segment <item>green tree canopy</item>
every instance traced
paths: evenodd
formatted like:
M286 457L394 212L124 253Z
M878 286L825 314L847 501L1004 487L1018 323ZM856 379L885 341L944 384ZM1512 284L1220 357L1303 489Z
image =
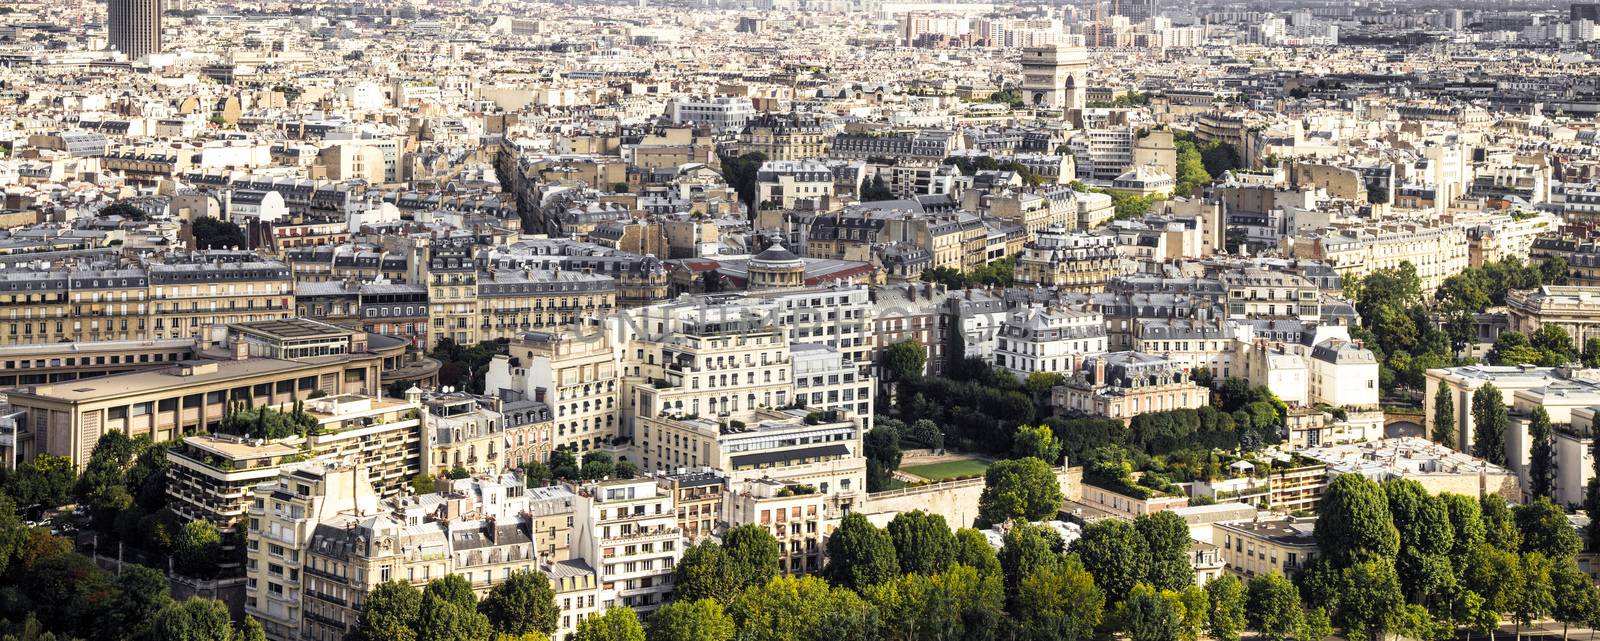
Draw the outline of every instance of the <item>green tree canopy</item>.
M886 527L893 542L901 572L909 574L936 574L944 572L952 563L955 550L954 535L942 516L918 510L897 514Z
M1061 562L1037 565L1020 578L1012 606L1015 639L1019 641L1075 641L1091 639L1104 616L1106 597L1096 583L1095 578L1074 555L1068 555Z
M890 381L898 381L915 379L921 377L927 361L927 348L915 339L906 339L891 345L885 349L883 355L885 370L890 376Z
M1452 389L1446 382L1441 380L1436 390L1434 405L1434 420L1432 432L1432 437L1434 441L1448 448L1456 448L1456 429L1455 412Z
M1246 615L1246 600L1245 585L1236 577L1230 574L1224 574L1206 583L1205 588L1210 603L1208 634L1217 641L1238 641L1247 624Z
M166 641L232 641L234 635L227 606L220 601L195 597L170 605L157 614L151 626L152 637Z
M978 523L982 526L1013 520L1033 521L1053 517L1060 509L1063 499L1054 471L1041 459L1030 457L997 462L986 471L985 488L980 496Z
M579 622L571 637L572 641L646 641L646 634L633 609L628 607L615 606L605 610L602 614L591 616Z
M1145 542L1149 555L1149 566L1145 580L1159 591L1180 591L1185 587L1194 584L1194 571L1190 561L1192 543L1187 522L1174 512L1162 511L1140 515L1133 523Z
M1322 553L1341 565L1348 565L1364 555L1391 557L1399 551L1399 534L1394 524L1384 490L1376 483L1359 474L1341 474L1332 481L1324 492L1315 537Z
M1270 641L1285 641L1298 633L1303 624L1304 616L1299 593L1293 584L1277 573L1254 576L1249 582L1247 590L1246 615L1249 627L1259 633L1261 638Z
M764 585L748 588L737 597L729 608L739 630L739 641L865 641L875 638L877 626L872 607L856 593L846 588L830 586L825 582L813 576L791 577L776 577Z
M1547 498L1539 498L1515 509L1515 525L1520 534L1521 550L1525 552L1536 552L1552 560L1572 558L1582 549L1582 541L1568 520L1565 511Z
M417 641L416 624L422 601L422 592L408 583L401 581L388 581L377 585L368 594L365 607L353 632L356 641Z
M1529 466L1530 492L1534 498L1553 498L1556 473L1555 446L1554 428L1549 415L1543 406L1537 406L1532 410L1529 422L1529 436L1531 441Z
M731 641L736 633L734 621L718 601L711 599L688 600L677 599L656 611L652 618L648 638L652 641Z
M1105 591L1108 600L1114 603L1123 601L1136 584L1142 581L1149 575L1150 555L1144 538L1132 523L1117 519L1105 519L1091 523L1083 528L1081 537L1072 544L1070 550L1080 558L1084 566L1095 578L1096 583Z
M1474 392L1472 399L1472 413L1474 421L1474 433L1473 454L1494 464L1502 466L1506 464L1504 433L1509 424L1508 412L1501 393L1492 383L1486 383Z
M723 535L723 550L729 559L732 572L739 588L762 585L781 573L780 562L780 544L771 533L759 525L751 523L731 528Z
M860 591L867 587L890 580L900 573L893 541L887 532L875 526L860 512L851 512L842 519L840 524L827 541L828 562L825 571L830 581L836 585Z
M479 612L486 616L495 632L513 635L521 635L531 632L538 632L547 636L557 631L560 615L560 611L555 602L555 592L548 577L540 571L515 571L501 583L493 587L477 607Z
M1060 464L1062 451L1062 442L1055 437L1050 427L1046 425L1030 426L1023 425L1018 427L1013 436L1013 457L1019 459L1031 457L1036 458L1050 465Z

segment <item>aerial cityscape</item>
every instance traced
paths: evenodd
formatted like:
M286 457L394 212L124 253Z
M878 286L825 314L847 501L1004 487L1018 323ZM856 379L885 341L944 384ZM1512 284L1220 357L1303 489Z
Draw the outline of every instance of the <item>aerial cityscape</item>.
M588 0L0 0L0 641L1397 641L1593 639L1600 633L1600 54L1600 2L1556 0Z

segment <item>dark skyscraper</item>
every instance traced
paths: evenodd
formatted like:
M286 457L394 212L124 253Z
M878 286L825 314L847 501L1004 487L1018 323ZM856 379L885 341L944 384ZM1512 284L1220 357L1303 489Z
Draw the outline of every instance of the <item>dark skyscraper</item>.
M163 50L162 15L164 8L164 0L108 0L108 18L109 40L111 47L126 54L131 59L137 59L146 55L159 52Z

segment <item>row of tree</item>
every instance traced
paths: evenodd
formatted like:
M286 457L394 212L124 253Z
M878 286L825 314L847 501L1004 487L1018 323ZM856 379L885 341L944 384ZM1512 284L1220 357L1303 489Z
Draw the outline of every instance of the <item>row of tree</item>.
M115 575L104 570L87 557L74 551L70 540L52 534L45 528L28 526L17 516L16 507L8 498L0 497L0 592L0 633L18 638L48 641L55 639L86 639L90 641L162 641L173 639L200 641L260 641L266 639L259 624L248 617L235 628L225 605L215 600L195 598L180 602L171 597L167 579L160 571L137 564L124 564Z

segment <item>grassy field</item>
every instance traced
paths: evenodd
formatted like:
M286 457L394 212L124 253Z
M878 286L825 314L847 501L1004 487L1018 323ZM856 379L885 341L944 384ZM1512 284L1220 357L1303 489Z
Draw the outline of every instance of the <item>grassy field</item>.
M927 464L902 467L902 471L934 481L969 476L981 476L990 467L990 463L986 461L973 459L966 459Z

